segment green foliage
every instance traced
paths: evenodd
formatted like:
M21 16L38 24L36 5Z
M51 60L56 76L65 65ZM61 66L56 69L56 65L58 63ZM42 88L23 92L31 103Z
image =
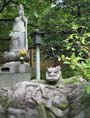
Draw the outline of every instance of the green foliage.
M75 54L85 58L86 57L87 57L89 52L89 48L87 46L89 42L89 40L88 40L90 36L90 33L89 32L87 33L86 34L87 30L85 26L79 26L74 24L72 27L74 33L70 34L68 38L66 40L68 44L66 47L67 47L67 51L75 52Z
M79 61L83 59L78 56L76 58L75 53L73 53L70 58L68 57L66 57L66 61L63 63L68 64L69 64L71 68L71 69L75 69L76 66Z
M87 13L90 14L87 11L87 9L90 10L89 1L87 0L82 0L80 1L72 0L67 1L63 0L65 1L59 5L56 5L44 18L42 22L42 30L46 31L47 34L45 36L43 40L44 40L45 44L44 45L44 49L46 46L46 50L45 51L47 55L47 57L51 59L52 58L56 61L57 58L57 61L59 56L59 62L61 59L60 60L61 55L64 55L69 57L73 54L71 53L75 53L76 57L78 55L83 58L87 58L88 57L89 49L90 46L87 45L89 45L90 29L90 23L88 22L90 17ZM53 48L55 50L52 50L52 46Z
M75 75L79 75L83 76L88 82L90 79L90 59L84 59L78 56L78 57L73 54L70 58L67 58L66 56L66 61L64 63L69 65L72 71L73 71L77 74Z
M48 58L56 60L65 62L67 64L71 67L72 74L72 76L74 71L77 74L84 76L83 77L89 81L90 75L89 67L85 66L83 66L83 62L86 65L90 65L88 61L87 63L87 60L90 56L90 21L89 23L90 16L88 10L90 11L90 7L89 5L90 1L86 0L76 1L78 0L71 0L67 1L64 1L64 3L62 3L63 7L59 5L58 5L55 7L45 16L43 21L42 22L42 30L46 31L47 33L44 38L43 40L45 41L44 48L46 47L45 53L46 52Z
M78 75L78 72L76 70L72 70L68 65L67 68L65 64L62 69L62 78L65 79L70 78L70 77Z
M76 65L76 69L80 75L82 75L85 79L89 81L90 79L90 59L87 59L87 60L80 62L82 63L77 63Z
M86 85L85 88L86 93L89 95L90 93L90 85Z

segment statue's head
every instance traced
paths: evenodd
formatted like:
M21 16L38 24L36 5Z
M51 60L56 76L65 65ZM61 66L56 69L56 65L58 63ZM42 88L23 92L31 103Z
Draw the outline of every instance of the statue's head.
M59 66L55 66L57 67L53 67L47 68L46 75L46 80L49 82L57 82L61 77L62 79L61 72L61 67Z
M24 9L21 3L19 6L19 15L22 16L24 15Z

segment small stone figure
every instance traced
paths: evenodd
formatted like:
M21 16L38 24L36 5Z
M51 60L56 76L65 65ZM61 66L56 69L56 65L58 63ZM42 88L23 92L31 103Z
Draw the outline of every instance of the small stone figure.
M62 84L62 78L61 71L61 67L59 66L55 66L57 67L53 67L47 68L46 76L46 80L51 83L56 83ZM61 83L59 83L59 82L60 82Z
M16 18L14 23L13 30L9 35L11 38L10 52L11 51L18 51L24 49L28 50L27 34L27 19L24 15L24 9L22 5L20 3L19 8L19 17Z

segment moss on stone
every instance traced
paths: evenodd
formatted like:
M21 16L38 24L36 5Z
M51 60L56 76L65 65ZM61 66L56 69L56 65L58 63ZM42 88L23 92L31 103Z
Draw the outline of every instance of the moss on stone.
M59 107L61 110L65 110L70 107L69 106L67 103L63 103L62 104L61 103Z
M45 84L47 83L46 80L37 80L35 79L30 82L34 83Z
M47 118L57 118L52 114L53 113L48 110L46 110Z
M73 84L80 83L80 80L81 76L77 75L79 76L75 76L65 79L63 79L63 84L67 85L68 84Z
M40 103L39 105L38 103L38 108L39 118L47 118L45 107L46 106L42 103Z

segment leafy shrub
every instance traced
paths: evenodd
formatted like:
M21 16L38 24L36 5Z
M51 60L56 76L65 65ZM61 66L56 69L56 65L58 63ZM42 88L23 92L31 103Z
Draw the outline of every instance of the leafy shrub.
M69 65L72 71L75 72L76 75L80 75L84 77L85 79L89 81L90 79L90 59L84 59L78 56L75 56L75 54L71 54L73 55L69 58L66 58L66 61L64 63Z
M80 75L82 75L85 79L89 81L90 79L90 59L85 59L87 60L80 62L82 63L77 63L76 65L76 69Z
M85 87L85 91L89 96L90 92L90 85L86 85Z

